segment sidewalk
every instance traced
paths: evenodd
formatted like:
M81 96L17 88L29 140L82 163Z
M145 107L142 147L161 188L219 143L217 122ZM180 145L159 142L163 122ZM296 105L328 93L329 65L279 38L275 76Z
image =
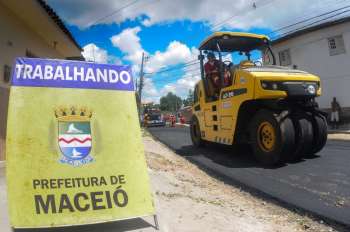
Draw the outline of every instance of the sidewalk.
M341 127L337 129L328 128L328 134L350 134L350 128L348 127Z
M350 141L350 125L343 125L336 129L332 129L329 125L328 132L328 139L333 140L339 140Z
M8 215L7 200L7 193L5 177L5 167L0 167L0 231L3 232L8 232L12 231L10 228Z
M181 123L177 123L174 125L181 127L189 127L190 125L191 124Z

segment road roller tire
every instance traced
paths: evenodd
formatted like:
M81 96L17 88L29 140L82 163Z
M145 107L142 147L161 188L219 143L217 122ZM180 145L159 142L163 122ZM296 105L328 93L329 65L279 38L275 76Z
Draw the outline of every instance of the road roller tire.
M306 156L309 156L314 154L317 153L322 150L325 145L327 141L327 134L328 136L327 127L327 122L325 117L319 114L315 114L309 117L313 127L313 137L312 146L310 146L308 151L306 152Z
M287 161L296 161L302 158L309 150L312 145L314 137L313 134L313 126L311 121L306 113L301 113L296 114L292 116L292 119L295 131L295 145L293 151L287 159Z
M253 118L251 122L249 131L250 133L251 147L254 155L257 160L262 164L268 166L279 164L285 161L286 159L293 150L293 148L295 141L295 133L293 123L290 117L284 111L281 115L276 114L271 111L267 110L260 110Z
M201 139L201 134L199 122L197 118L198 117L192 116L190 123L190 130L191 138L192 142L195 147L203 147L205 145L205 141Z

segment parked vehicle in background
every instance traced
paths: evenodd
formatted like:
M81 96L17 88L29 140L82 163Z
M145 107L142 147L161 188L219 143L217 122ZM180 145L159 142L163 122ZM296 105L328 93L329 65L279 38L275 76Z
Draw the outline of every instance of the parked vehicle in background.
M145 109L144 116L143 124L145 127L160 126L165 126L165 124L166 124L160 111L161 110L155 109Z

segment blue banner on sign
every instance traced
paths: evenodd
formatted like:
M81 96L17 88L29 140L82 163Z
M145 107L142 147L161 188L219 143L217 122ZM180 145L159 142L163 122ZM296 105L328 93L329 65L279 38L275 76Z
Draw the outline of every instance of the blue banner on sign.
M12 77L12 86L19 86L46 87L69 88L102 89L119 90L134 91L134 85L130 66L126 66L106 64L100 64L96 63L66 60L47 59L27 58L17 58Z

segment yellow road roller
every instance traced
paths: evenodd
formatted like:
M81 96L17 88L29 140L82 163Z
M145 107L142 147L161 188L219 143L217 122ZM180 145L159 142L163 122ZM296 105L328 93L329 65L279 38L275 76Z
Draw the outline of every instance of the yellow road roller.
M273 165L296 160L315 154L323 148L327 140L327 129L326 114L318 109L318 105L315 98L321 95L321 85L319 77L301 70L276 65L276 59L270 46L270 41L267 36L257 34L234 32L216 32L203 41L199 47L199 59L201 79L195 86L194 95L193 114L190 125L191 138L194 145L198 147L203 146L208 142L230 145L237 144L248 144L257 160L264 165Z

